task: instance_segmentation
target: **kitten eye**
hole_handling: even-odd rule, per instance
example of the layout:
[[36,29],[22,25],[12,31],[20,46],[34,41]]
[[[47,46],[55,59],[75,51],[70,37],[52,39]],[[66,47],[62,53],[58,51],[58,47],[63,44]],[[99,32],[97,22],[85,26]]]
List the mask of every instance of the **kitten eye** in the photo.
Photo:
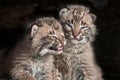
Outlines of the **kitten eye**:
[[87,25],[85,26],[80,26],[80,30],[85,31],[85,32],[90,30],[88,26]]
[[88,29],[88,28],[87,24],[83,21],[81,21],[80,29]]
[[86,26],[81,26],[80,29],[86,29],[88,27]]
[[72,24],[69,23],[65,25],[69,26],[71,28],[72,28]]
[[68,20],[66,24],[68,26],[71,28],[73,28],[73,22],[71,22]]

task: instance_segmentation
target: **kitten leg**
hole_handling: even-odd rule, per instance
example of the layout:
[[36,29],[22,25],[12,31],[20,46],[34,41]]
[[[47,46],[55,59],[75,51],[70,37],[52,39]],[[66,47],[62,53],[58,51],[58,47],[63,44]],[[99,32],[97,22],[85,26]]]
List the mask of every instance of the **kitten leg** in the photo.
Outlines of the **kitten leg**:
[[28,73],[19,73],[16,75],[14,75],[14,78],[12,75],[12,79],[15,80],[35,80],[35,78],[31,77],[33,76]]
[[96,67],[97,66],[91,65],[88,63],[87,65],[86,63],[82,65],[81,69],[83,72],[83,77],[84,75],[83,79],[86,80],[103,80],[102,77],[103,76],[98,74],[101,74],[101,71],[98,71]]
[[59,69],[54,69],[52,73],[53,79],[54,80],[62,80],[62,74],[57,70]]
[[21,66],[17,66],[12,69],[11,74],[13,80],[36,80],[32,75],[32,69],[27,65],[19,65]]

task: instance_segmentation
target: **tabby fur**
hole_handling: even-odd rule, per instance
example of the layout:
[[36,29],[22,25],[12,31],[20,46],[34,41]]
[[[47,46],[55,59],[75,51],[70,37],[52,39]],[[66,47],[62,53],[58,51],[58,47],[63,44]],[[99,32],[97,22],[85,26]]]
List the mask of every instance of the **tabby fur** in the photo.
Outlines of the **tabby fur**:
[[[86,7],[82,5],[68,5],[67,7],[60,10],[59,14],[60,18],[60,22],[62,23],[66,39],[67,39],[67,42],[64,48],[64,53],[61,55],[64,56],[59,59],[58,57],[56,60],[62,63],[64,63],[64,65],[62,65],[56,66],[62,74],[63,78],[62,80],[103,80],[102,76],[102,72],[100,68],[97,64],[95,58],[94,51],[93,51],[94,49],[92,45],[93,40],[94,41],[96,33],[96,27],[94,23],[96,19],[96,16],[90,12],[89,8]],[[67,68],[67,73],[64,72],[64,70],[61,70],[61,67],[66,68],[65,71]],[[60,55],[56,56],[59,57],[60,57]]]
[[21,41],[16,44],[16,46],[8,55],[3,61],[3,73],[10,73],[10,76],[11,74],[13,80],[59,80],[60,75],[58,71],[53,64],[54,60],[53,55],[57,55],[62,53],[63,47],[65,43],[65,39],[62,27],[60,23],[55,19],[52,17],[46,17],[42,18],[39,18],[34,21],[33,22],[30,27]]

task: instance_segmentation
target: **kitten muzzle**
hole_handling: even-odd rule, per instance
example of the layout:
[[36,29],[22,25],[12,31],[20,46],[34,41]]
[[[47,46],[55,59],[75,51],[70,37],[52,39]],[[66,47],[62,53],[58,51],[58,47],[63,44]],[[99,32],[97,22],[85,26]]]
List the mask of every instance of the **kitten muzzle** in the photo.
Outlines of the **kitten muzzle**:
[[63,45],[59,43],[60,44],[55,44],[51,47],[48,49],[53,50],[59,53],[60,51],[60,53],[63,52]]

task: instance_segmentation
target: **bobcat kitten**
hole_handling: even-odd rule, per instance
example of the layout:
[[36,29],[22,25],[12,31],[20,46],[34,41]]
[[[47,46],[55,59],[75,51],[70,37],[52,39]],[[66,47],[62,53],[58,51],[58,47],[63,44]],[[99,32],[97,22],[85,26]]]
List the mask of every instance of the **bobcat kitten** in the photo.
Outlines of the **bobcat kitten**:
[[67,42],[64,49],[63,61],[60,62],[64,62],[67,67],[68,71],[68,73],[63,73],[65,72],[61,71],[60,67],[58,67],[60,72],[62,72],[63,78],[63,80],[103,80],[102,77],[101,69],[99,67],[96,63],[92,45],[91,44],[94,40],[96,33],[96,28],[94,23],[96,19],[96,16],[90,12],[88,8],[82,5],[70,5],[65,8],[61,9],[59,13],[60,18],[60,22],[62,23],[66,39],[67,39]]
[[3,72],[10,73],[13,79],[14,80],[59,80],[59,75],[60,75],[56,68],[55,68],[53,64],[54,58],[53,60],[53,55],[57,55],[62,53],[63,51],[63,47],[65,43],[64,33],[63,32],[62,27],[59,22],[52,17],[46,17],[42,18],[39,18],[33,22],[33,23],[30,28],[27,32],[25,36],[16,46],[9,54],[4,61],[3,67],[5,68]]

